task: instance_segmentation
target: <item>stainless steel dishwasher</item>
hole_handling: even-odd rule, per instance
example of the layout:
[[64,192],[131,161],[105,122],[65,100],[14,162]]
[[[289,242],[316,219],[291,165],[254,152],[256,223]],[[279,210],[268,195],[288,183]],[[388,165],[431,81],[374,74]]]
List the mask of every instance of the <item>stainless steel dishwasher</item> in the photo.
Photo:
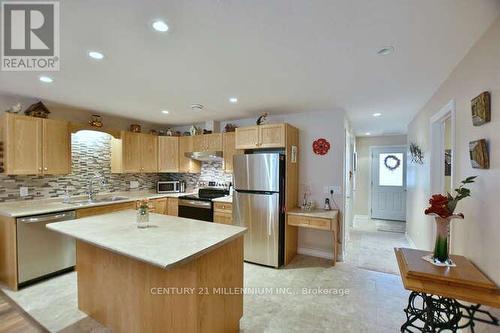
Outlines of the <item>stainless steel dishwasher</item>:
[[74,239],[55,232],[46,228],[46,224],[63,221],[77,218],[74,210],[48,214],[18,218],[17,223],[18,272],[18,283],[21,286],[35,282],[43,278],[55,275],[62,272],[71,270],[75,267],[76,248]]

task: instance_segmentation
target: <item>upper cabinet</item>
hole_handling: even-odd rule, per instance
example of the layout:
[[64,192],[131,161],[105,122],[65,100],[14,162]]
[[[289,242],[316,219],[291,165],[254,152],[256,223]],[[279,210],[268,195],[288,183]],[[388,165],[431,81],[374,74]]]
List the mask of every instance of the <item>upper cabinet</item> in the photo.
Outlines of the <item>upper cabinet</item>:
[[284,148],[286,144],[286,124],[270,124],[248,127],[236,128],[235,135],[236,149],[249,149],[272,148]]
[[71,171],[71,145],[69,127],[69,123],[64,121],[31,117],[16,114],[4,113],[2,120],[2,135],[4,154],[4,170],[7,175],[64,174],[69,174]]
[[235,132],[226,132],[228,133],[223,133],[223,149],[224,167],[224,171],[228,173],[232,173],[233,171],[233,156],[236,154],[240,154],[244,152],[241,150],[237,150],[235,147]]
[[218,151],[222,151],[223,142],[222,133],[215,133],[213,134],[206,134],[193,136],[193,150],[191,151],[197,152]]
[[158,172],[172,172],[174,173],[179,172],[179,137],[167,136],[159,136],[158,139]]
[[112,138],[111,149],[111,169],[112,173],[156,173],[158,169],[158,137],[150,134],[136,133],[125,131],[121,131],[121,139]]
[[201,162],[193,160],[189,158],[185,157],[185,152],[194,152],[194,141],[193,136],[184,136],[179,138],[179,172],[184,173],[200,173],[201,169]]

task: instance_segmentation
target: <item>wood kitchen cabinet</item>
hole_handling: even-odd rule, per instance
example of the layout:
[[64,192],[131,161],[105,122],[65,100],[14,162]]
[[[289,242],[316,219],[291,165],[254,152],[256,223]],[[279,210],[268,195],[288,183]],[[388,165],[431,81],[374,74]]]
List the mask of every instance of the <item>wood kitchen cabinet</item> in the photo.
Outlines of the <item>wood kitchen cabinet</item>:
[[[161,214],[165,215],[178,216],[178,198],[159,198],[157,199],[153,199],[149,201],[149,205],[151,213]],[[136,201],[136,209],[138,209],[141,201]]]
[[214,133],[212,134],[206,134],[193,136],[193,151],[198,152],[218,151],[222,151],[223,143],[222,133]]
[[4,163],[5,173],[11,175],[44,174],[69,174],[71,171],[71,141],[68,122],[59,120],[45,119],[13,114],[5,113],[2,118],[2,125],[1,127],[4,153]]
[[236,128],[235,135],[236,149],[249,149],[272,148],[284,148],[286,144],[286,132],[287,124],[281,123],[283,124],[270,124],[248,127]]
[[232,216],[232,204],[230,203],[215,202],[214,205],[214,222],[216,223],[227,224],[231,225],[233,223]]
[[223,133],[223,151],[224,167],[224,171],[228,173],[232,173],[233,171],[233,156],[237,154],[242,154],[244,150],[240,150],[236,149],[235,144],[235,132],[226,132],[228,133]]
[[125,131],[121,131],[121,139],[112,138],[111,147],[111,167],[112,173],[154,173],[158,171],[158,137],[150,134],[136,133]]
[[179,137],[167,136],[159,136],[158,139],[158,172],[179,172]]
[[179,138],[179,172],[184,173],[200,173],[201,169],[201,162],[193,160],[189,158],[185,157],[185,152],[194,152],[193,140],[194,136],[184,136]]
[[178,216],[178,198],[168,198],[167,209],[167,213],[165,214],[172,216]]

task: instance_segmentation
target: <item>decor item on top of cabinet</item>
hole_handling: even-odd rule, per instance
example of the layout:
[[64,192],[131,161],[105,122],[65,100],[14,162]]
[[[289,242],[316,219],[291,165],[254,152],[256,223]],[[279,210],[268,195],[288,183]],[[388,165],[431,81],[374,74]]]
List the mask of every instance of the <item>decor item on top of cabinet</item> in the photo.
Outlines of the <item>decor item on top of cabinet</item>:
[[449,193],[445,195],[439,194],[434,194],[429,201],[430,206],[423,212],[427,215],[435,216],[436,228],[436,237],[434,250],[433,254],[427,255],[421,258],[432,263],[437,266],[456,266],[451,259],[449,255],[450,247],[450,222],[454,219],[464,219],[464,215],[462,213],[454,214],[454,212],[458,202],[463,199],[470,196],[471,191],[465,187],[468,184],[474,183],[476,176],[471,176],[462,181],[460,186],[454,190],[456,192],[455,196]]
[[267,119],[268,113],[264,113],[260,115],[256,121],[257,126],[258,125],[262,125],[267,123]]
[[312,145],[313,151],[315,154],[320,155],[326,155],[331,147],[329,142],[325,139],[324,138],[320,138],[320,139],[315,140]]
[[384,159],[384,163],[385,167],[391,171],[393,171],[397,169],[400,165],[401,164],[401,160],[397,157],[394,155],[389,155]]
[[421,149],[416,143],[412,142],[409,147],[410,152],[411,156],[411,161],[414,163],[421,164],[422,166],[424,157],[423,153]]
[[488,122],[490,122],[491,118],[491,100],[489,92],[483,92],[478,96],[471,101],[472,121],[474,126],[480,126]]
[[50,112],[46,106],[40,101],[31,105],[24,111],[25,115],[40,118],[47,118],[50,113]]
[[174,132],[174,130],[172,128],[168,128],[166,131],[166,136],[173,136]]
[[192,125],[190,128],[189,132],[191,136],[193,136],[197,135],[200,131],[195,125]]
[[103,124],[101,116],[95,114],[91,116],[91,120],[89,121],[89,125],[92,127],[100,128],[103,127]]
[[134,133],[141,133],[141,125],[137,124],[131,124],[130,127],[130,131]]
[[235,131],[237,127],[236,125],[229,123],[225,125],[224,131],[228,133],[231,132],[235,132]]
[[16,103],[16,104],[11,106],[10,108],[5,111],[6,112],[11,113],[15,113],[15,114],[19,113],[22,109],[22,107],[21,103]]
[[157,136],[159,135],[158,131],[154,129],[151,129],[149,132],[149,134]]
[[485,139],[478,140],[469,142],[469,150],[471,163],[473,168],[484,169],[489,169],[489,158],[487,146],[487,143]]

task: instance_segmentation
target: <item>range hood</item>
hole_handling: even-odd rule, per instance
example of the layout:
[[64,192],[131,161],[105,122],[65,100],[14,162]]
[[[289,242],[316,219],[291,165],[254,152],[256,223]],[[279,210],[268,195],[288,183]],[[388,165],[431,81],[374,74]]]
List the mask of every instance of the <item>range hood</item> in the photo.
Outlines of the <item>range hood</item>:
[[213,151],[209,152],[187,152],[185,153],[185,157],[195,160],[202,161],[222,161],[223,159],[223,155],[222,151]]

